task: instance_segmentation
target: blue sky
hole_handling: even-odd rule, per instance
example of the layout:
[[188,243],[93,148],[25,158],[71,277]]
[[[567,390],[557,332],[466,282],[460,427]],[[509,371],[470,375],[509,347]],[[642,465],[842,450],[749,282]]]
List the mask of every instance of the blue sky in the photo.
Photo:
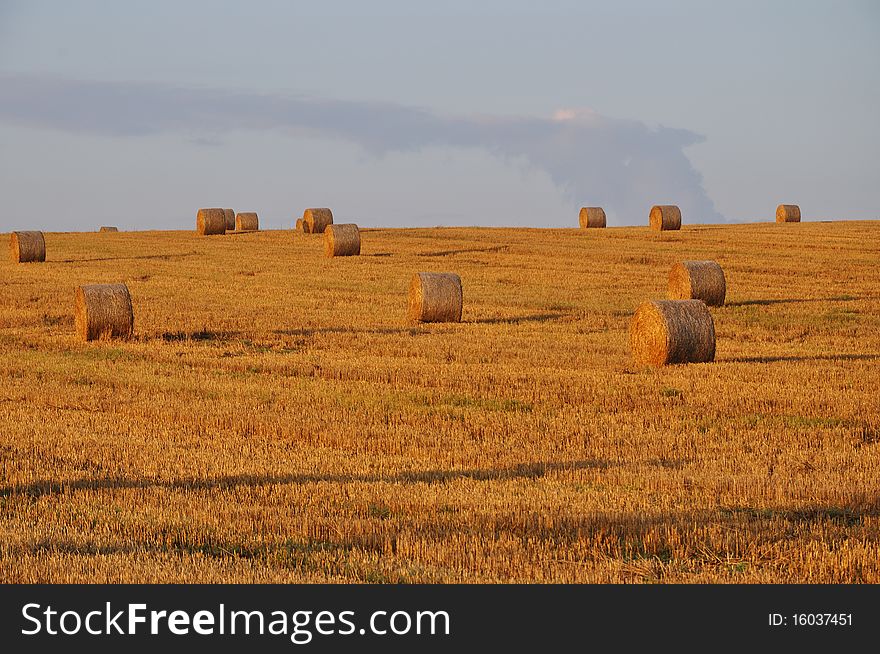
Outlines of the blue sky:
[[92,230],[102,223],[128,228],[191,228],[198,206],[226,206],[259,212],[264,227],[289,227],[306,206],[332,206],[338,221],[391,226],[455,224],[561,226],[576,224],[578,206],[603,204],[612,224],[645,224],[651,203],[679,203],[686,222],[768,220],[779,202],[800,203],[805,220],[880,218],[880,37],[880,2],[438,2],[0,2],[0,229]]

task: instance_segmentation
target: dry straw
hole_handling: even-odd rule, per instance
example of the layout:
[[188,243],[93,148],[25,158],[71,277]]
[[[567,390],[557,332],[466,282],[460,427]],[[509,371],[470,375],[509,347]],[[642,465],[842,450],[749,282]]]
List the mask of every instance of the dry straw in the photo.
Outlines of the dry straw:
[[308,233],[307,228],[308,230],[308,227],[301,217],[296,222],[296,231],[298,231],[304,233]]
[[89,341],[102,338],[110,338],[127,339],[132,335],[134,319],[131,298],[126,284],[97,284],[78,287],[76,293],[75,322],[77,332],[83,340]]
[[228,208],[223,209],[225,222],[225,231],[233,231],[235,228],[235,210]]
[[117,232],[119,231],[117,227],[113,226],[101,226],[99,230],[99,232]]
[[305,233],[322,234],[327,226],[333,223],[332,211],[328,208],[310,208],[305,210],[302,218],[305,229]]
[[633,358],[636,364],[657,366],[680,363],[712,362],[715,355],[715,332],[713,319],[705,303],[700,300],[659,300],[645,302],[638,307],[632,319],[630,327],[630,344]]
[[681,226],[681,213],[679,208],[674,205],[656,205],[652,207],[649,216],[649,222],[652,229],[658,231],[675,230],[679,230]]
[[459,275],[452,273],[431,273],[427,272],[414,274],[411,280],[409,292],[409,318],[414,321],[427,322],[460,322],[462,313],[463,299],[462,284]]
[[227,222],[226,219],[225,210],[220,208],[204,208],[198,210],[197,219],[197,232],[201,235],[206,235],[225,234]]
[[606,216],[603,208],[599,207],[584,207],[580,209],[579,216],[579,223],[581,228],[606,228]]
[[10,242],[10,254],[13,261],[18,263],[33,262],[44,262],[46,258],[46,249],[44,235],[39,231],[18,231],[11,233]]
[[722,306],[725,300],[726,292],[726,282],[723,270],[719,264],[713,261],[684,261],[673,266],[669,273],[668,290],[668,298],[676,300],[692,299],[701,300],[711,306]]
[[326,227],[324,231],[324,241],[325,253],[327,257],[346,256],[360,255],[361,245],[360,233],[356,224],[331,224]]
[[236,214],[235,223],[235,231],[258,231],[259,227],[258,214],[253,212],[245,212]]
[[801,222],[801,213],[798,205],[792,205],[780,204],[776,210],[776,223],[795,222]]

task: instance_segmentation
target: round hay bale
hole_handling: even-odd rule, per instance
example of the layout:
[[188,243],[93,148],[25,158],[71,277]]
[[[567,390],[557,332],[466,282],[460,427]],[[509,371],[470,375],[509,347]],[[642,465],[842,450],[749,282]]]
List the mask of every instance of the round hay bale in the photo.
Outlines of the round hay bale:
[[258,231],[259,227],[258,214],[254,212],[244,212],[236,214],[234,227],[236,231]]
[[722,306],[725,300],[726,292],[726,282],[723,270],[717,262],[711,261],[684,261],[673,266],[669,274],[668,289],[668,298],[675,300],[693,299],[701,300],[710,306]]
[[41,231],[17,231],[11,233],[10,240],[10,254],[13,261],[17,263],[36,262],[44,262],[46,258],[46,249],[44,236]]
[[198,210],[197,219],[197,232],[201,235],[206,235],[225,234],[227,224],[225,210],[220,208],[204,208]]
[[89,341],[101,338],[110,338],[127,339],[132,335],[134,320],[131,298],[126,284],[96,284],[79,286],[76,291],[75,323],[77,332],[83,340]]
[[584,207],[580,209],[579,218],[579,223],[581,228],[606,228],[606,216],[603,208],[599,207]]
[[630,325],[630,344],[633,358],[636,364],[657,366],[680,363],[712,362],[715,355],[715,332],[713,319],[705,303],[700,300],[660,300],[644,302],[637,308]]
[[409,291],[409,318],[414,321],[425,322],[460,322],[462,313],[463,301],[462,283],[459,275],[452,273],[433,273],[427,272],[414,274],[411,280]]
[[332,211],[328,208],[310,208],[305,210],[302,219],[304,224],[307,228],[304,233],[322,234],[327,226],[333,223]]
[[101,226],[99,230],[99,232],[117,232],[119,231],[117,227],[113,226]]
[[305,232],[305,223],[304,223],[302,218],[298,218],[296,222],[295,230],[299,232]]
[[780,204],[776,210],[776,223],[795,222],[801,222],[801,213],[798,205],[792,205]]
[[235,219],[236,214],[234,210],[227,208],[228,209],[223,209],[225,221],[225,231],[234,231],[236,222]]
[[650,227],[656,231],[679,230],[681,226],[681,213],[679,207],[672,205],[654,205],[650,211],[649,218]]
[[324,242],[325,254],[328,257],[345,256],[355,256],[360,254],[361,244],[359,229],[356,224],[331,224],[326,227],[324,231]]

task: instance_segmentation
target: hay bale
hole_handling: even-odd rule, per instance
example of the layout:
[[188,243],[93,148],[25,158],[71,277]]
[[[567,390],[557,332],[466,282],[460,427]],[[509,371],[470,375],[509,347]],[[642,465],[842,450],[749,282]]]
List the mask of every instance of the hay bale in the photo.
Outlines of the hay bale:
[[684,261],[673,266],[669,274],[668,289],[668,298],[675,300],[693,299],[700,300],[711,306],[722,306],[725,300],[726,292],[726,282],[723,270],[717,262],[711,261]]
[[197,232],[201,235],[206,235],[225,234],[227,224],[225,210],[220,208],[204,208],[198,210],[197,219]]
[[580,209],[579,218],[579,223],[581,228],[606,228],[606,216],[603,208],[599,207],[584,207]]
[[325,254],[328,257],[345,256],[355,256],[360,254],[361,244],[359,229],[356,224],[331,224],[326,227],[324,233],[324,242]]
[[101,226],[99,230],[99,232],[117,232],[119,231],[117,227],[113,226]]
[[254,212],[244,212],[236,214],[234,227],[236,231],[258,231],[259,227],[258,214]]
[[776,223],[795,222],[801,222],[801,213],[798,205],[792,205],[780,204],[776,210]]
[[428,273],[415,273],[411,280],[409,291],[409,318],[414,321],[427,322],[460,322],[462,313],[463,301],[463,293],[460,276],[454,273]]
[[674,205],[656,205],[652,207],[649,216],[649,222],[652,229],[658,231],[675,230],[679,230],[681,226],[681,213],[679,208]]
[[300,232],[305,233],[306,226],[302,218],[298,218],[296,222],[296,228],[295,226],[296,231]]
[[233,209],[226,208],[228,209],[223,209],[225,221],[225,230],[229,231],[233,231],[235,228],[235,213]]
[[84,340],[89,341],[101,338],[112,338],[127,339],[132,335],[134,319],[130,294],[126,284],[96,284],[80,286],[76,291],[75,323],[77,332]]
[[302,219],[304,224],[307,228],[304,233],[323,234],[325,229],[328,225],[333,224],[333,217],[330,208],[310,208],[305,210]]
[[13,261],[17,263],[34,262],[44,262],[46,258],[46,249],[44,236],[41,231],[18,231],[11,233],[10,242],[10,254]]
[[713,319],[705,303],[700,300],[660,300],[644,302],[637,308],[630,325],[630,344],[633,358],[636,364],[658,366],[679,363],[712,362],[715,355],[715,332]]

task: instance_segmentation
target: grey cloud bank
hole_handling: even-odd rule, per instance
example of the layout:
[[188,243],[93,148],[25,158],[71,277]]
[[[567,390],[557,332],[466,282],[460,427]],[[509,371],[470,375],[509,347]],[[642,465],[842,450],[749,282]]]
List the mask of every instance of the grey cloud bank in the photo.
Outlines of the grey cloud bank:
[[321,99],[292,95],[251,93],[205,88],[189,88],[153,83],[85,81],[42,76],[0,75],[0,122],[13,125],[116,137],[141,137],[170,132],[185,133],[194,144],[218,145],[225,133],[242,130],[281,131],[295,136],[304,133],[342,139],[377,157],[394,152],[414,152],[437,146],[481,149],[503,159],[523,159],[537,169],[546,172],[568,200],[577,205],[603,205],[613,224],[645,224],[651,204],[678,203],[687,222],[716,222],[724,220],[704,190],[701,177],[684,154],[685,147],[701,142],[702,137],[688,130],[648,126],[637,121],[617,119],[582,110],[561,110],[552,118],[480,116],[441,116],[425,109],[394,104]]

